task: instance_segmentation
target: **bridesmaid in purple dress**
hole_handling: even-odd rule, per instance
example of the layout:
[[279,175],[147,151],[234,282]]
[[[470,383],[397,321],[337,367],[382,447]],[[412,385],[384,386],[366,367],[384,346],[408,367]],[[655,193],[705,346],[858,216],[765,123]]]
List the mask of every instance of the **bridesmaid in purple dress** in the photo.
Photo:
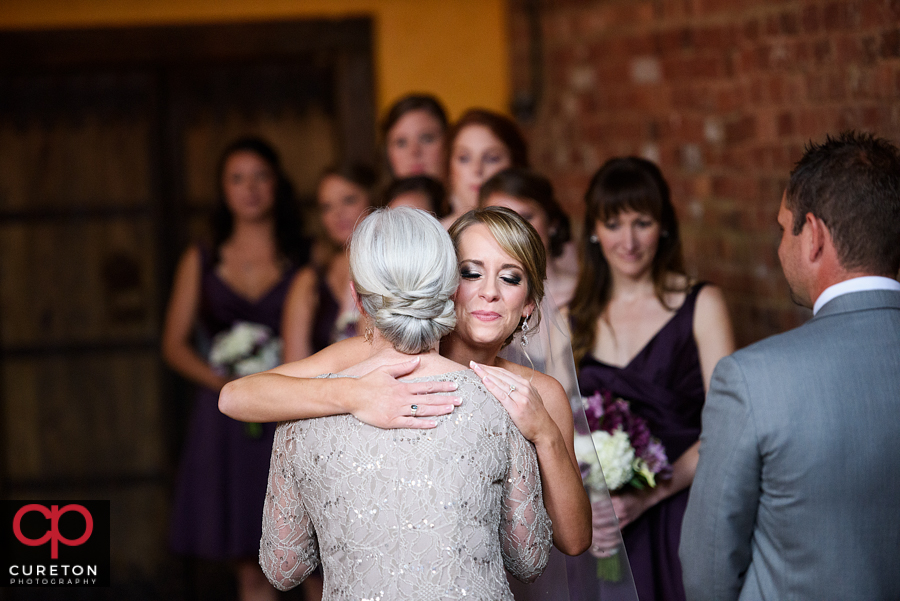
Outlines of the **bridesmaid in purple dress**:
[[162,347],[164,361],[173,369],[199,387],[180,465],[170,528],[170,543],[176,552],[205,559],[236,561],[239,592],[241,600],[275,599],[275,592],[260,570],[256,558],[261,531],[261,516],[275,424],[242,424],[223,415],[217,409],[218,393],[224,384],[235,377],[270,368],[280,363],[280,329],[282,308],[293,272],[307,259],[308,249],[300,233],[300,221],[291,185],[282,172],[276,152],[266,143],[258,138],[242,138],[228,146],[219,167],[219,200],[213,216],[214,247],[192,246],[179,262],[166,316]]
[[[625,489],[613,495],[613,503],[623,535],[640,601],[685,600],[678,551],[683,514],[696,467],[701,411],[713,368],[720,358],[734,351],[732,329],[721,291],[715,286],[691,281],[683,271],[678,226],[666,183],[656,165],[642,158],[618,158],[609,161],[594,175],[586,195],[584,261],[570,309],[573,344],[582,395],[586,397],[601,389],[630,401],[632,412],[644,418],[655,436],[660,439],[674,468],[672,478],[660,480],[654,489]],[[603,554],[603,532],[596,529],[592,553]],[[587,557],[577,558],[571,567],[583,574]],[[598,598],[592,590],[582,587],[583,599]]]
[[356,225],[371,206],[376,176],[372,169],[362,164],[350,163],[327,170],[320,180],[317,192],[317,202],[326,239],[322,245],[328,247],[329,258],[317,266],[309,266],[299,271],[291,284],[283,316],[284,354],[285,363],[305,358],[335,342],[356,335],[358,314],[350,289],[350,268],[346,248]]

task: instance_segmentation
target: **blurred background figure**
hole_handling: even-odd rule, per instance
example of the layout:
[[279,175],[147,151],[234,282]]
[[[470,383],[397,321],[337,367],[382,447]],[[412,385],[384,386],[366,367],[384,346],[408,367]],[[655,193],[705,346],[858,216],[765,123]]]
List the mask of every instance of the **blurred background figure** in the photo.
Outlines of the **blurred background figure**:
[[395,102],[388,111],[381,125],[381,130],[390,175],[394,178],[404,178],[417,175],[426,175],[440,180],[444,180],[446,160],[445,137],[448,121],[445,110],[439,100],[433,96],[425,94],[410,94]]
[[443,184],[432,177],[420,175],[394,180],[385,190],[383,200],[384,205],[393,208],[404,206],[421,209],[430,212],[439,219],[447,213],[446,202],[446,194]]
[[569,219],[556,201],[550,181],[542,175],[521,167],[510,167],[495,174],[482,185],[479,192],[479,206],[502,206],[514,211],[528,221],[538,232],[547,252],[547,278],[544,289],[559,306],[567,305],[574,291],[578,269],[577,258],[572,245]]
[[308,257],[292,186],[283,173],[276,151],[260,138],[246,137],[233,142],[223,153],[218,170],[219,198],[213,216],[213,246],[195,245],[186,251],[179,262],[166,314],[162,343],[163,360],[173,369],[199,387],[181,461],[171,519],[170,542],[175,552],[202,558],[235,562],[240,600],[275,599],[275,591],[265,580],[256,559],[261,531],[260,518],[266,486],[268,460],[275,429],[275,424],[245,424],[229,419],[216,409],[220,388],[232,378],[272,368],[281,362],[280,328],[284,301],[295,271]]
[[640,600],[684,600],[678,549],[682,520],[697,463],[700,416],[712,371],[719,359],[734,351],[732,328],[721,292],[713,285],[691,280],[683,271],[680,235],[667,184],[656,165],[644,159],[629,157],[609,159],[592,178],[585,197],[583,261],[576,291],[569,308],[574,350],[582,395],[586,398],[602,390],[629,401],[631,412],[647,421],[651,434],[661,440],[674,472],[670,479],[660,479],[655,488],[624,489],[613,497]]
[[359,317],[350,289],[349,257],[345,251],[355,227],[365,213],[373,204],[376,174],[369,166],[358,163],[348,163],[326,170],[320,180],[317,192],[317,204],[325,238],[321,242],[326,248],[325,257],[300,271],[291,283],[283,318],[284,360],[288,362],[304,358],[336,341],[357,335],[357,321]]
[[477,207],[479,190],[482,184],[497,172],[508,167],[528,167],[527,145],[517,125],[509,118],[491,111],[476,108],[467,110],[453,126],[448,135],[448,190],[450,213],[441,222],[448,228],[459,216]]

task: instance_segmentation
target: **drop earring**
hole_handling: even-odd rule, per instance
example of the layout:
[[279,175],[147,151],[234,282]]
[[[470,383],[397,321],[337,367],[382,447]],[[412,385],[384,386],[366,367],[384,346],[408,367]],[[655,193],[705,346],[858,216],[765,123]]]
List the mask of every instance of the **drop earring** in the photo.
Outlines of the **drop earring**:
[[527,347],[528,342],[527,338],[527,334],[529,329],[528,322],[530,315],[525,317],[521,327],[521,334],[522,332],[521,341],[521,345],[523,348]]

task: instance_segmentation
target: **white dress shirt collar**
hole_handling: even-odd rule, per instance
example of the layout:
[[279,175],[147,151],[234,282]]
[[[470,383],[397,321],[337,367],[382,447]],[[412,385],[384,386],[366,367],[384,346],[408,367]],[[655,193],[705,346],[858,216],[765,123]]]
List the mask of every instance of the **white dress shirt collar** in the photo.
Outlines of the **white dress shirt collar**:
[[813,315],[817,314],[821,307],[831,300],[837,297],[848,293],[873,290],[887,290],[900,291],[900,282],[890,278],[879,276],[864,276],[847,280],[831,286],[825,289],[816,300],[813,309]]

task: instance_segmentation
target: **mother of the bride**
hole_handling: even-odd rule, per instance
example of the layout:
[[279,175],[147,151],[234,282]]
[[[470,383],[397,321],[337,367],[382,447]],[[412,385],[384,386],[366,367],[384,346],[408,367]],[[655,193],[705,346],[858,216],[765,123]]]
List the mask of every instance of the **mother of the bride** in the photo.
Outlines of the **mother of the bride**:
[[526,582],[538,577],[546,564],[551,543],[551,525],[544,508],[536,452],[471,370],[438,354],[438,342],[457,322],[452,298],[459,278],[450,238],[435,218],[422,211],[402,208],[376,211],[359,224],[350,244],[351,277],[358,306],[368,325],[369,356],[337,377],[355,377],[415,354],[421,360],[411,375],[426,381],[443,379],[457,382],[464,404],[452,415],[442,416],[433,430],[383,430],[344,415],[282,423],[276,432],[264,512],[260,560],[263,570],[277,588],[286,589],[298,584],[321,560],[325,569],[324,599],[349,598],[423,599],[472,597],[513,601],[503,567]]

